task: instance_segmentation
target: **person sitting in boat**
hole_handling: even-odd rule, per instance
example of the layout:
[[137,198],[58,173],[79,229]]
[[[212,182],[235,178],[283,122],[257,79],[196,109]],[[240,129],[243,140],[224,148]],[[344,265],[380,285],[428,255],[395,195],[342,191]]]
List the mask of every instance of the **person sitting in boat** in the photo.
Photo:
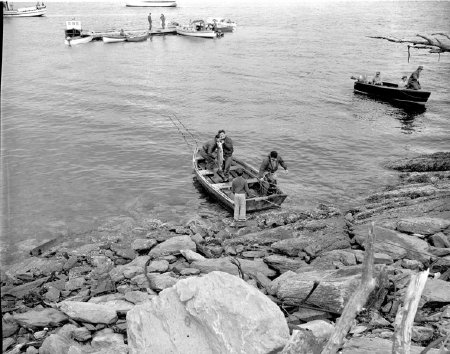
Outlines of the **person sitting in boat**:
[[[202,149],[200,149],[199,154],[205,159],[206,163],[206,169],[211,170],[213,169],[216,161],[217,152],[218,146],[218,142],[220,145],[220,140],[219,135],[216,135],[215,137],[207,142],[203,145]],[[219,164],[219,168],[220,170],[220,166]]]
[[120,36],[125,36],[125,33],[123,29],[121,29],[120,32]]
[[231,188],[232,193],[234,193],[234,220],[238,222],[239,221],[246,221],[246,196],[250,194],[250,190],[249,189],[247,180],[243,176],[243,172],[244,172],[242,168],[238,168],[236,171],[237,177],[233,179],[232,183]]
[[258,174],[258,178],[262,184],[262,188],[266,191],[268,195],[272,194],[276,192],[276,186],[277,182],[275,173],[281,165],[285,170],[288,174],[288,169],[286,164],[280,155],[275,151],[271,151],[269,155],[263,159]]
[[401,79],[398,84],[398,88],[401,89],[405,89],[407,85],[408,81],[407,83],[407,77],[405,74]]
[[375,85],[382,85],[382,82],[379,70],[378,72],[376,72],[375,76],[372,78],[371,83]]
[[420,90],[421,88],[421,86],[418,80],[419,80],[420,73],[423,69],[423,66],[419,66],[410,76],[408,80],[407,87],[405,88],[415,90]]

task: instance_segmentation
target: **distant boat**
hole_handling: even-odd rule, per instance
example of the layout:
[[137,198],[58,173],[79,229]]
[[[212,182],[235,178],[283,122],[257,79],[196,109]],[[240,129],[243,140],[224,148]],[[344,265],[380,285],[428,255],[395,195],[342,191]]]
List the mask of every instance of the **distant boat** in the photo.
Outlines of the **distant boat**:
[[208,38],[216,38],[224,35],[219,31],[215,31],[211,29],[206,29],[206,23],[202,20],[196,20],[187,25],[178,26],[176,29],[177,33],[180,35],[195,37]]
[[47,11],[46,7],[43,3],[39,3],[39,1],[36,6],[30,7],[26,7],[14,9],[12,4],[11,3],[10,5],[8,1],[4,1],[6,2],[3,2],[3,9],[4,7],[3,16],[6,17],[36,17],[45,16],[45,15]]
[[218,17],[212,17],[206,19],[206,23],[211,26],[215,25],[216,30],[219,30],[223,32],[234,32],[237,26],[237,24],[231,20]]
[[358,93],[362,93],[372,97],[376,97],[382,99],[386,101],[395,101],[393,102],[421,105],[425,105],[431,93],[426,91],[418,90],[405,89],[399,88],[397,84],[387,82],[383,82],[382,85],[376,85],[363,82],[359,81],[354,82],[354,91]]
[[127,35],[126,37],[126,41],[131,42],[137,42],[146,41],[148,38],[149,34],[148,30],[145,34],[137,34]]
[[93,40],[93,36],[89,34],[84,34],[82,33],[81,22],[72,20],[73,21],[66,21],[65,38],[65,44],[70,46],[75,45],[86,43],[87,43]]
[[[242,168],[244,172],[243,176],[247,181],[250,190],[252,195],[247,197],[246,202],[246,211],[251,212],[274,208],[279,208],[287,196],[278,187],[273,194],[267,195],[267,190],[262,186],[257,177],[258,171],[253,167],[241,160],[233,156],[233,160],[230,170],[230,174],[233,178],[237,176],[236,171],[237,168]],[[193,162],[194,172],[198,181],[207,192],[232,212],[234,209],[234,196],[231,190],[231,186],[232,182],[225,182],[218,176],[216,171],[206,169],[206,163],[203,157],[199,156],[199,149],[196,149],[193,154]]]
[[177,6],[176,1],[170,0],[159,0],[161,1],[153,0],[130,0],[126,2],[126,6],[131,7],[175,7]]

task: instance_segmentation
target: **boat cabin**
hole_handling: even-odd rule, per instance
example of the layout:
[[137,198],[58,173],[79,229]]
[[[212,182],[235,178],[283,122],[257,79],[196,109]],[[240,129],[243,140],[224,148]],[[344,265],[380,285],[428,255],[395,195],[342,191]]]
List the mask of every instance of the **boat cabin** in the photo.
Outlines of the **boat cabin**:
[[65,37],[77,37],[81,36],[82,29],[81,28],[81,22],[72,20],[73,21],[66,21]]

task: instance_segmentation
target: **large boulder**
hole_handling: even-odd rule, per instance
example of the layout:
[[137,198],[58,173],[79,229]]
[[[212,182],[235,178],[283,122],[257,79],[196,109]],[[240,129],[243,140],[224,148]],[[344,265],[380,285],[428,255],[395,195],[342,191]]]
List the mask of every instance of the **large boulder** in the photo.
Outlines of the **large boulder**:
[[406,172],[410,172],[443,171],[450,171],[450,152],[437,152],[437,153],[425,155],[421,155],[413,158],[407,158],[387,163],[386,166],[388,168]]
[[413,218],[408,218],[402,219],[397,222],[397,230],[402,232],[409,233],[413,233],[425,235],[432,235],[437,233],[445,229],[450,226],[450,220],[446,220],[441,218],[423,217],[415,217]]
[[127,313],[127,331],[130,354],[145,353],[242,353],[267,353],[281,349],[289,339],[289,330],[283,314],[273,302],[259,291],[239,278],[224,272],[212,272],[200,278],[190,278],[181,280],[171,288],[164,290],[152,301],[136,306]]

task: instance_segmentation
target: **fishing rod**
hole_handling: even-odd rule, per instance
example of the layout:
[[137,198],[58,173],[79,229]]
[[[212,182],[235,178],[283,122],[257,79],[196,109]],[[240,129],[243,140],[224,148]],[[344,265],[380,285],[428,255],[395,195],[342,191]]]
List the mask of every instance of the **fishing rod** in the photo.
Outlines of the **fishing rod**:
[[168,116],[172,123],[177,129],[179,133],[183,138],[188,147],[192,150],[196,147],[198,148],[198,142],[194,135],[190,132],[178,118],[174,115],[178,123],[177,125],[176,121],[170,116]]

